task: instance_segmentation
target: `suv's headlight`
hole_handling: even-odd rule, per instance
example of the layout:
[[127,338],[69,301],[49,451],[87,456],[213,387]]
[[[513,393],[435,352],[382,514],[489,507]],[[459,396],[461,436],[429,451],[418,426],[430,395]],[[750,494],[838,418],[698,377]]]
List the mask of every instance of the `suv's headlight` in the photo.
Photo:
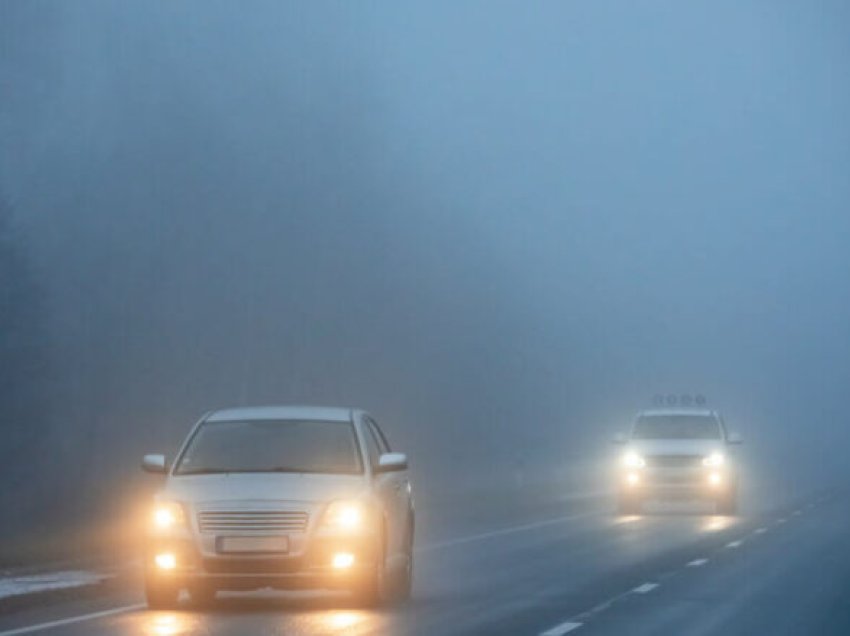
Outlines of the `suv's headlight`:
[[630,468],[637,469],[645,467],[646,463],[643,457],[638,454],[634,452],[630,451],[625,454],[622,459],[622,463],[626,468]]
[[165,531],[175,529],[184,526],[186,522],[184,510],[182,505],[176,502],[162,502],[155,504],[151,517],[152,527],[158,531]]
[[362,503],[351,501],[333,501],[327,508],[322,519],[322,526],[327,529],[349,532],[361,530],[365,528],[368,522],[368,512]]
[[703,459],[703,465],[707,467],[717,468],[723,466],[725,463],[725,458],[723,454],[718,452],[714,452],[708,456]]

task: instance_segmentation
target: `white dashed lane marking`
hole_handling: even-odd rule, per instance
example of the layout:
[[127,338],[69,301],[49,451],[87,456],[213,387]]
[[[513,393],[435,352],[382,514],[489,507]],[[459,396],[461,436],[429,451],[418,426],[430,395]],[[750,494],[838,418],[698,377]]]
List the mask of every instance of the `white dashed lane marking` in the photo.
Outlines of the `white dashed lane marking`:
[[[618,600],[626,596],[630,593],[639,594],[646,594],[658,588],[660,584],[648,582],[640,585],[627,592],[595,606],[592,610],[575,616],[584,620],[606,610]],[[581,627],[585,623],[569,621],[555,626],[539,635],[541,636],[561,636]],[[686,563],[685,567],[692,568],[701,567],[710,561],[706,558],[698,558]],[[744,539],[737,539],[726,544],[725,548],[734,549],[738,548],[744,544]],[[760,535],[769,532],[768,527],[758,527],[752,531],[752,535]],[[775,520],[776,525],[785,524],[789,519],[785,517]],[[793,511],[792,516],[798,516],[802,515],[802,509]],[[815,504],[809,503],[806,508],[812,508]]]
[[564,622],[542,633],[541,636],[561,636],[577,629],[582,626],[582,623],[576,622]]

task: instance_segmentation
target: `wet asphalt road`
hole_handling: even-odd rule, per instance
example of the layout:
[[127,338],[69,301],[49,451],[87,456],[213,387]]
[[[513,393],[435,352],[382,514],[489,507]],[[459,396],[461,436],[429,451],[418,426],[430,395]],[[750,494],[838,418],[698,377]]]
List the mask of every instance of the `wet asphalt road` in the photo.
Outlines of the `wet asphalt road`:
[[717,516],[698,506],[660,506],[641,516],[615,516],[609,497],[540,501],[514,509],[504,509],[484,500],[420,511],[430,521],[419,535],[414,600],[401,607],[365,611],[352,606],[343,595],[270,593],[223,595],[212,611],[152,612],[144,609],[137,573],[129,573],[97,593],[34,604],[0,616],[0,636],[25,633],[134,636],[225,635],[505,634],[557,636],[561,634],[850,634],[850,507],[844,495],[817,494],[779,505],[745,505],[746,514],[736,517]]

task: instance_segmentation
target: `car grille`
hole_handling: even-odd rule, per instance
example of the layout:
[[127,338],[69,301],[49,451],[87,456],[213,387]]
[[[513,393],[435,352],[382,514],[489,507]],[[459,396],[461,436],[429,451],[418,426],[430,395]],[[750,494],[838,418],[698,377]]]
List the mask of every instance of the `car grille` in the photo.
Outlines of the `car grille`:
[[649,483],[661,485],[684,485],[702,483],[700,480],[696,479],[693,475],[685,474],[666,474],[653,477]]
[[216,558],[204,558],[203,567],[208,574],[287,574],[297,572],[302,568],[303,561],[299,559],[271,559],[267,558],[259,559],[233,558],[224,559]]
[[645,458],[648,466],[664,468],[688,468],[701,466],[702,456],[698,455],[657,455],[655,456],[648,456]]
[[300,511],[264,510],[253,511],[201,511],[198,516],[199,526],[201,533],[240,533],[245,532],[252,533],[275,534],[299,532],[304,532],[307,528],[309,517],[307,512]]

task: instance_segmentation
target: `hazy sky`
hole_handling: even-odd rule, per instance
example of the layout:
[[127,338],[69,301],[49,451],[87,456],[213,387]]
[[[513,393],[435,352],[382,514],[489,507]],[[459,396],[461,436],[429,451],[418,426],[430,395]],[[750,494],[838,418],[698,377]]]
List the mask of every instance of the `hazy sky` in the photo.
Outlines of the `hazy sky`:
[[606,437],[656,392],[702,390],[748,438],[787,454],[803,440],[812,453],[850,441],[844,416],[850,371],[850,213],[850,6],[842,2],[600,2],[519,3],[4,2],[1,7],[0,185],[14,204],[49,296],[62,416],[78,426],[95,426],[97,443],[133,458],[143,444],[174,443],[202,410],[233,403],[280,401],[354,403],[373,409],[407,443],[427,455],[469,440],[475,453],[566,455],[575,438],[588,445]]

